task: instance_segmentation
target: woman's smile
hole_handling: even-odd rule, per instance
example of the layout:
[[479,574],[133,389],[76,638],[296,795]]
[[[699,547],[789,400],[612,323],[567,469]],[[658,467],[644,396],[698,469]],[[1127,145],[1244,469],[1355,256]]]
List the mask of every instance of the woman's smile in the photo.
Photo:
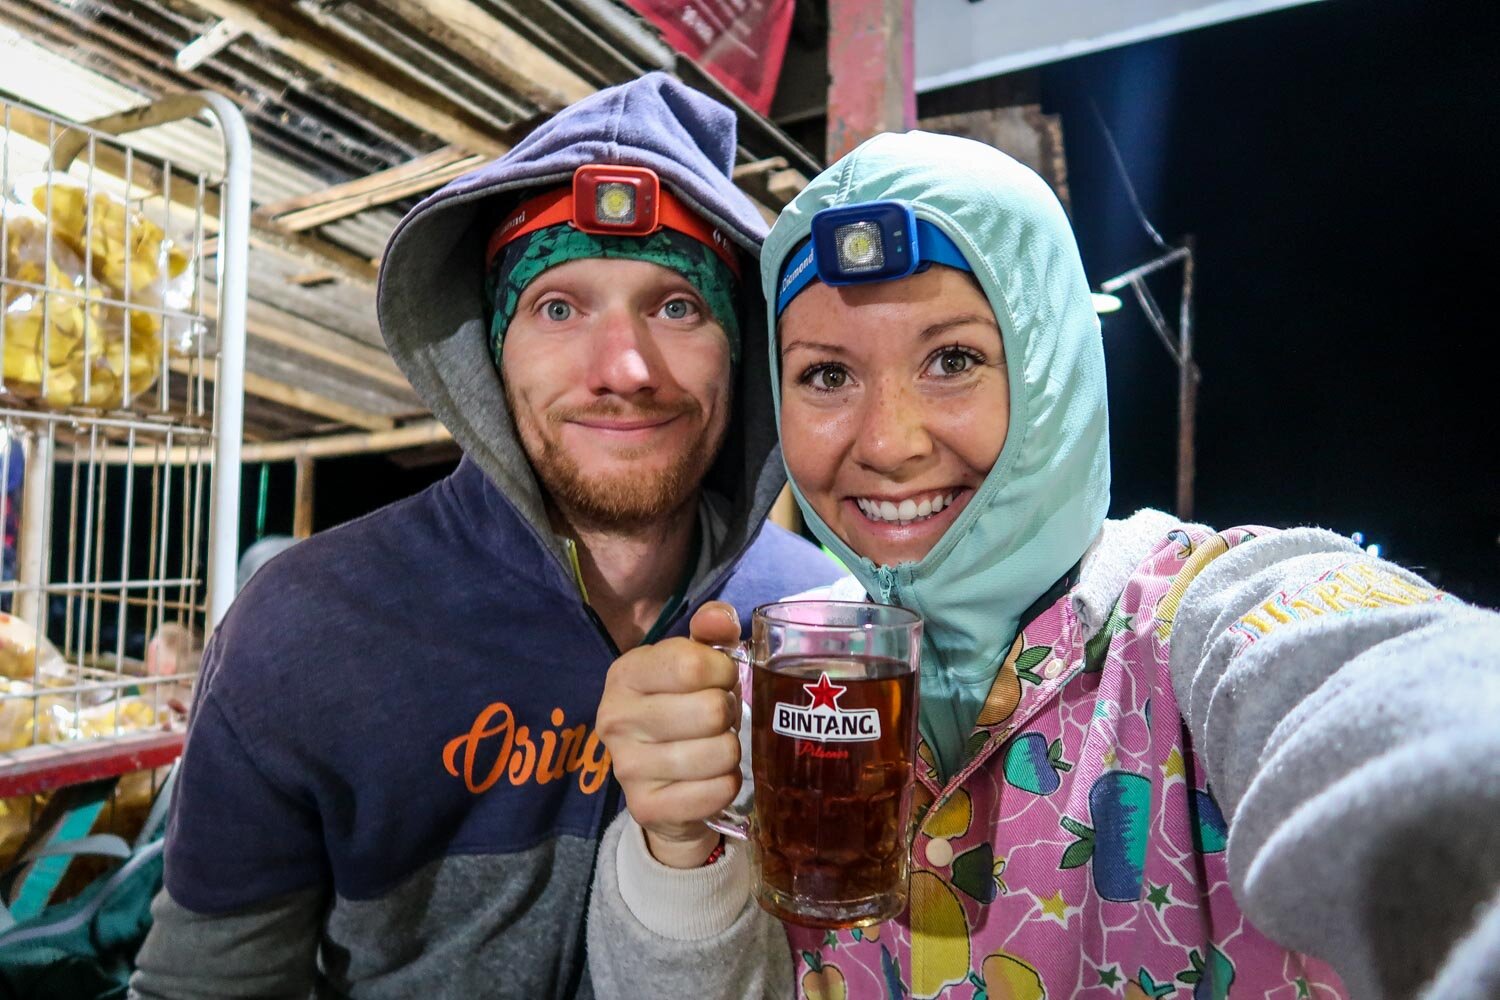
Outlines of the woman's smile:
[[856,553],[882,565],[920,561],[952,525],[993,467],[1005,441],[1009,412],[1009,385],[1001,334],[987,300],[971,276],[948,267],[936,266],[899,281],[832,288],[815,282],[787,307],[780,325],[783,447],[789,472],[813,510]]

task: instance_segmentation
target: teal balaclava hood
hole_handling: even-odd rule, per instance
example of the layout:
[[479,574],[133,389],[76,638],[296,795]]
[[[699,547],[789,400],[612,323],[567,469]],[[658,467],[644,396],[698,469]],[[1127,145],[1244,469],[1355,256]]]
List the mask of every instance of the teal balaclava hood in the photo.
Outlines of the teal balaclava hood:
[[[1010,388],[1009,427],[1003,449],[984,482],[934,548],[919,562],[880,567],[851,550],[816,514],[793,480],[791,486],[809,526],[876,600],[911,608],[925,618],[921,671],[920,725],[944,777],[962,766],[963,746],[1025,612],[1078,562],[1101,528],[1110,501],[1105,375],[1099,324],[1069,221],[1052,191],[1035,173],[995,148],[969,139],[919,132],[873,137],[815,178],[782,213],[763,247],[762,282],[767,302],[775,303],[784,263],[810,235],[812,218],[821,209],[882,200],[902,201],[952,239],[971,266],[1001,328]],[[770,362],[778,423],[781,418],[779,350],[775,316],[771,317]],[[860,333],[879,337],[878,327]]]

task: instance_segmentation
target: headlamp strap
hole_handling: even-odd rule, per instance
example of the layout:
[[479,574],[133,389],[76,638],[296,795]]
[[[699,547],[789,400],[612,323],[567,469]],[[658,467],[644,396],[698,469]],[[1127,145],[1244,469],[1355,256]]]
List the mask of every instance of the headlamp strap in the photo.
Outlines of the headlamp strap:
[[570,187],[562,187],[544,193],[527,200],[520,205],[493,231],[488,244],[486,255],[487,268],[493,266],[495,258],[506,245],[532,232],[561,223],[573,221],[573,195]]

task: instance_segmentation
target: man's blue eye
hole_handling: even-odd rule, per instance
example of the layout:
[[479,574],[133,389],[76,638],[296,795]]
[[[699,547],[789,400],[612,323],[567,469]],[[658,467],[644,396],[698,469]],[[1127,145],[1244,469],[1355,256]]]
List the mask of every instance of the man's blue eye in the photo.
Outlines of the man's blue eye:
[[547,318],[554,321],[564,321],[571,317],[572,310],[570,305],[559,300],[555,300],[546,304],[544,308]]
[[663,314],[670,319],[684,319],[693,315],[696,310],[695,304],[686,299],[675,299],[663,305]]

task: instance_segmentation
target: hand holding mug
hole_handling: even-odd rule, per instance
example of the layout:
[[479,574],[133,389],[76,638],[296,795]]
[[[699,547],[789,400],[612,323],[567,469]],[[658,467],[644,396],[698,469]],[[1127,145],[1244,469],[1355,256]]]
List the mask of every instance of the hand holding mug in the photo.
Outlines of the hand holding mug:
[[647,845],[655,859],[672,868],[691,868],[702,864],[720,840],[704,823],[732,803],[740,787],[740,746],[736,732],[740,717],[739,668],[732,658],[710,644],[731,645],[740,640],[739,618],[731,605],[713,601],[699,608],[690,622],[691,639],[674,638],[626,652],[610,667],[597,716],[597,731],[610,753],[616,779],[620,782],[628,810],[646,833]]

